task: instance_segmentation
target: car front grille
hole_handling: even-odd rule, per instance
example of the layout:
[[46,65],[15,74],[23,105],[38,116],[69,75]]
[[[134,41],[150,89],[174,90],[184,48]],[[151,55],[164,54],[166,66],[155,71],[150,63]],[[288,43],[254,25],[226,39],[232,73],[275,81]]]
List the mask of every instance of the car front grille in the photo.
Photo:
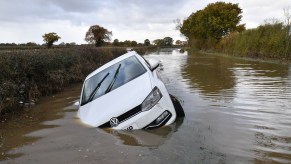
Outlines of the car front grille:
[[[139,105],[134,108],[119,116],[115,118],[119,119],[118,120],[119,124],[131,118],[132,117],[133,117],[141,112],[141,105]],[[107,128],[112,127],[110,123],[110,119],[109,121],[99,126],[101,128]]]

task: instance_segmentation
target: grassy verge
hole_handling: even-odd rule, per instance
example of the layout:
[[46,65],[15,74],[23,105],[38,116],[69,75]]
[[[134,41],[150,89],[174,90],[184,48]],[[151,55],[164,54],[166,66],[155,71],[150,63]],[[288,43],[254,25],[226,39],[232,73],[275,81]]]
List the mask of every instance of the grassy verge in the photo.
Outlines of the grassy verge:
[[0,81],[0,114],[13,112],[20,108],[18,103],[21,101],[26,102],[37,101],[41,96],[45,96],[59,92],[69,85],[75,83],[82,82],[86,75],[105,63],[127,52],[125,48],[98,48],[85,46],[83,47],[64,48],[56,49],[44,49],[0,51],[0,64],[1,68]]
[[279,63],[284,65],[291,64],[291,61],[290,60],[286,60],[270,58],[261,58],[250,56],[242,56],[229,54],[225,53],[208,51],[194,51],[199,53],[202,54],[210,55],[221,56],[227,58],[233,59],[237,59],[249,61],[256,61],[270,63]]

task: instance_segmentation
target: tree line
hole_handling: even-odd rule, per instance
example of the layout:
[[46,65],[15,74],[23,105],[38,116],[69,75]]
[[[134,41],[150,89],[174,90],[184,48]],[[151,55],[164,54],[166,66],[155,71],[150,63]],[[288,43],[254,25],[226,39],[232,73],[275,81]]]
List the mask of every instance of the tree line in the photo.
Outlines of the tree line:
[[[138,43],[137,41],[131,40],[119,41],[118,39],[114,39],[111,43],[112,32],[105,28],[99,25],[92,25],[88,30],[86,33],[85,38],[84,40],[90,44],[94,44],[96,47],[105,46],[122,46],[126,47],[147,46],[153,45],[160,46],[171,46],[175,43],[174,42],[173,38],[169,37],[167,37],[160,39],[153,40],[152,43],[149,39],[145,39],[143,43]],[[42,36],[43,38],[44,44],[41,46],[46,46],[49,48],[51,48],[55,42],[62,38],[56,33],[54,32],[48,32],[50,33],[46,33]],[[40,45],[33,42],[30,42],[22,44],[8,43],[0,43],[0,46],[8,47],[11,46],[40,46]],[[75,42],[67,43],[62,42],[58,45],[61,46],[73,46],[77,45]],[[177,40],[175,45],[186,45],[187,43],[188,42]]]
[[286,59],[290,59],[291,55],[291,14],[288,9],[284,9],[285,20],[281,21],[276,19],[272,19],[257,27],[252,29],[246,29],[245,24],[241,24],[242,15],[242,9],[236,4],[221,2],[209,3],[204,9],[196,11],[183,21],[178,21],[177,28],[187,39],[191,47],[198,50],[221,52],[233,55],[245,56],[250,57]]

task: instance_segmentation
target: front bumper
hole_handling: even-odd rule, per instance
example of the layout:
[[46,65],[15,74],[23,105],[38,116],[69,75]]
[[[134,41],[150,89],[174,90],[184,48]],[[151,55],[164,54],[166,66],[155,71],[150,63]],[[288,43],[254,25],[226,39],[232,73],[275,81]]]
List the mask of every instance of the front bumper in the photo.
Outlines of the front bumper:
[[[117,126],[113,126],[110,123],[111,120],[100,126],[98,127],[104,128],[121,129],[125,130],[142,129],[149,129],[159,127],[164,125],[168,125],[174,122],[175,120],[175,115],[172,110],[167,109],[164,107],[162,107],[160,103],[157,103],[153,108],[147,111],[142,112],[138,112],[138,109],[127,112],[123,115],[113,118],[121,119],[123,118],[126,113],[134,113],[135,114],[131,117],[127,119],[120,121]],[[164,111],[168,111],[169,115],[162,120],[157,124],[155,124],[155,120],[162,115]],[[139,106],[135,107],[139,109]]]
[[167,109],[166,111],[165,111],[157,118],[148,125],[142,129],[152,129],[160,127],[164,125],[171,119],[172,115]]

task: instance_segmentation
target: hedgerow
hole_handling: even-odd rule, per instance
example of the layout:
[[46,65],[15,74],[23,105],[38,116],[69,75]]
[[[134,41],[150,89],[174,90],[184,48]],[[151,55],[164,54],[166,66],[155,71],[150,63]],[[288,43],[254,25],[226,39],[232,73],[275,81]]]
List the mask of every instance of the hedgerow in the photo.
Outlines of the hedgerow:
[[23,101],[28,102],[33,101],[37,101],[41,96],[45,96],[53,94],[63,90],[66,87],[73,83],[77,83],[83,81],[86,76],[91,72],[105,63],[127,52],[125,48],[99,48],[87,46],[78,46],[78,47],[51,49],[8,50],[0,51],[0,114],[4,112],[11,112],[19,108],[18,102]]

